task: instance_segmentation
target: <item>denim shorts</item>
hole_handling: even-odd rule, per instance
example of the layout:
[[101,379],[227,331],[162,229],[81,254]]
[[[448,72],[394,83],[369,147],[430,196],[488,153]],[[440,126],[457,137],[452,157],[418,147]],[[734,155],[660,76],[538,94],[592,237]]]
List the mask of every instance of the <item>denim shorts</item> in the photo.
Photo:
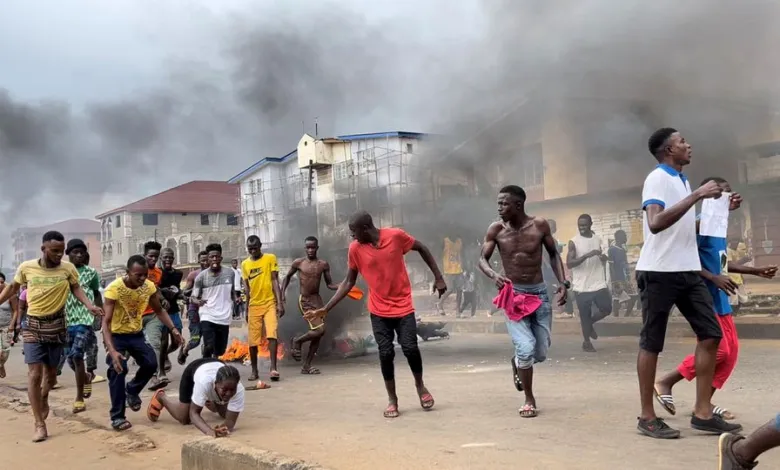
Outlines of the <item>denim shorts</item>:
[[43,364],[46,366],[53,368],[57,368],[64,351],[63,344],[53,343],[23,343],[23,351],[25,364]]
[[80,325],[76,325],[67,327],[67,360],[79,359],[83,359],[92,342],[96,341],[95,334],[92,326]]

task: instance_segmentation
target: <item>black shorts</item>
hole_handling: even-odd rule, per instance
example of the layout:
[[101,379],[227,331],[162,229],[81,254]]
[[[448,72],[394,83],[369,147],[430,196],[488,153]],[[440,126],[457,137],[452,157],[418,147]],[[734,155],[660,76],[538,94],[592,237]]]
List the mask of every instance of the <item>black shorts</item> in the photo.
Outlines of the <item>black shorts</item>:
[[612,311],[612,300],[611,295],[608,289],[604,288],[593,292],[589,292],[575,293],[575,298],[580,316],[582,316],[583,312],[587,315],[591,315],[592,311],[592,306],[595,304],[597,308],[603,315],[609,315]]
[[663,349],[667,325],[672,307],[676,305],[689,324],[699,340],[715,339],[719,340],[723,335],[714,310],[712,297],[703,280],[698,272],[667,272],[637,271],[636,278],[641,300],[643,325],[640,335],[640,349],[659,354]]
[[200,358],[190,363],[184,370],[180,379],[179,394],[179,402],[185,404],[190,404],[194,388],[194,375],[199,367],[204,364],[214,362],[222,362],[214,358]]

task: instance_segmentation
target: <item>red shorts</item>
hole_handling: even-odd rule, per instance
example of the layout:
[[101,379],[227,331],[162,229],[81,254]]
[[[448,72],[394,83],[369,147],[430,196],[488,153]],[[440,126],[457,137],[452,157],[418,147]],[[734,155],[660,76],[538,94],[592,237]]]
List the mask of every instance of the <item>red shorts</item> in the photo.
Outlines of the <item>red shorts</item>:
[[[716,358],[716,366],[713,381],[713,387],[720,390],[733,371],[736,365],[738,356],[739,346],[738,338],[732,315],[716,315],[722,330],[723,335],[718,348]],[[695,364],[695,355],[689,355],[680,364],[677,368],[678,372],[686,379],[690,381],[696,377]]]

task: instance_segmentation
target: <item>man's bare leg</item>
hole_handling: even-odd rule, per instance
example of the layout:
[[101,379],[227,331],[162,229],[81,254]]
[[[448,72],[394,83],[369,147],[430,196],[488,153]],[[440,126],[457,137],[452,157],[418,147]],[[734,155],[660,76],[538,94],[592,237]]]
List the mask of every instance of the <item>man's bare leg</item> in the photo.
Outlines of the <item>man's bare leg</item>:
[[185,404],[181,403],[176,399],[168,397],[165,393],[159,393],[158,398],[160,402],[166,410],[175,420],[184,425],[190,424],[189,413],[189,404]]
[[35,433],[33,438],[33,442],[40,442],[44,440],[48,437],[45,421],[42,411],[42,385],[44,370],[44,366],[41,362],[34,364],[28,364],[28,398],[31,406],[35,424]]
[[[86,373],[85,364],[83,358],[74,358],[73,363],[75,372],[76,384],[76,397],[75,401],[78,403],[84,403],[84,386],[87,382],[88,377]],[[77,409],[74,405],[74,411]]]
[[318,369],[310,367],[315,356],[320,344],[321,339],[324,334],[324,328],[321,328],[317,330],[312,330],[303,335],[301,338],[305,338],[307,336],[311,336],[309,347],[306,357],[302,366],[302,371],[309,372],[315,371],[319,372]]
[[711,402],[712,392],[712,386],[716,362],[716,357],[719,340],[708,339],[697,342],[695,354],[695,367],[697,376],[696,383],[696,403],[694,409],[695,416],[702,419],[712,419],[712,406]]
[[248,380],[251,381],[255,381],[259,379],[258,366],[258,346],[250,346],[249,351],[251,366],[251,374]]
[[279,376],[277,366],[277,362],[278,342],[276,338],[270,339],[269,337],[268,342],[269,346],[270,366],[270,376],[271,380],[275,381],[279,380]]
[[721,468],[727,468],[722,465],[724,461],[730,461],[739,465],[745,468],[751,468],[758,456],[771,449],[780,446],[780,427],[778,427],[778,418],[774,418],[745,438],[729,434],[725,434],[721,437],[720,450]]
[[656,419],[653,401],[654,397],[653,388],[655,381],[658,354],[641,349],[638,354],[637,363],[637,368],[640,396],[640,404],[641,408],[640,415],[640,419],[647,421],[651,421]]
[[655,387],[659,394],[660,395],[672,395],[672,390],[675,385],[685,379],[676,368],[655,382]]
[[536,409],[536,401],[533,392],[533,367],[522,369],[518,369],[519,376],[520,376],[525,396],[525,405],[528,405]]
[[[385,413],[385,417],[390,418],[396,417],[399,415],[398,408],[398,399],[397,395],[396,390],[395,380],[384,381],[388,397],[388,407]],[[395,411],[391,411],[391,407],[395,407]]]

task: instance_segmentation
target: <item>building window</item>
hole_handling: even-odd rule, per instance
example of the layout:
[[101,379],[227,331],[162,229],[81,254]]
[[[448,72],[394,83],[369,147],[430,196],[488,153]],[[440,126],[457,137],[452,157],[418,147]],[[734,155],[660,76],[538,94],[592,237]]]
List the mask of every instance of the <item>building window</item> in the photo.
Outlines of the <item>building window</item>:
[[122,227],[121,226],[121,217],[122,216],[118,215],[116,217],[115,227],[118,228]]
[[352,174],[352,162],[348,161],[343,162],[338,162],[333,168],[334,180],[343,180],[349,178]]
[[413,153],[413,144],[411,143],[407,143],[406,146],[406,153]]
[[143,225],[148,226],[157,226],[158,224],[158,214],[156,213],[144,213],[142,216],[142,221]]
[[375,149],[373,148],[368,149],[356,152],[356,157],[358,168],[358,174],[363,175],[376,171]]
[[203,226],[207,226],[210,224],[209,221],[209,214],[201,214],[201,225]]
[[228,214],[226,224],[229,226],[237,226],[238,224],[238,217],[234,214]]
[[518,156],[521,173],[521,185],[524,187],[539,187],[544,185],[544,172],[542,148],[541,144],[536,144],[521,149]]

